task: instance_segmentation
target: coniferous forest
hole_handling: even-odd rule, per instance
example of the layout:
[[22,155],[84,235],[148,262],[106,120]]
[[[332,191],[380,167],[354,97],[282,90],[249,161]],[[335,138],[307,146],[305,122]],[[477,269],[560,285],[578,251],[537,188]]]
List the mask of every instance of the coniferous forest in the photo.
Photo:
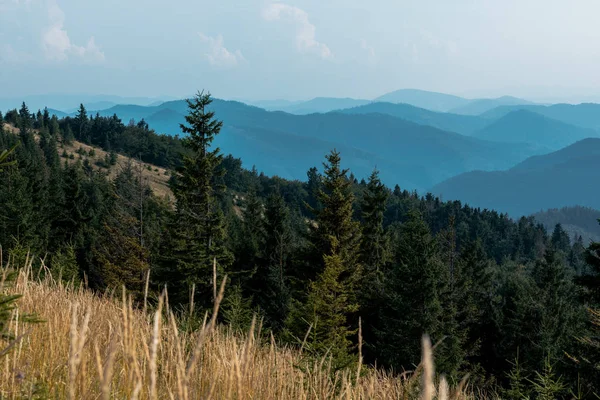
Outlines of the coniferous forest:
[[[123,122],[117,117],[88,114],[83,104],[75,117],[58,118],[46,110],[30,110],[25,104],[0,116],[0,151],[13,149],[0,164],[0,240],[3,264],[23,265],[33,257],[33,268],[57,279],[90,288],[99,295],[125,287],[139,305],[143,303],[145,283],[149,275],[151,303],[167,287],[170,304],[191,329],[201,324],[206,311],[212,310],[221,278],[229,278],[218,321],[234,330],[247,331],[255,314],[262,322],[262,335],[293,348],[301,348],[305,357],[330,357],[333,370],[348,368],[362,356],[366,365],[400,374],[414,369],[421,359],[421,335],[428,334],[435,345],[436,370],[456,386],[466,375],[470,384],[508,399],[594,398],[600,394],[600,243],[587,243],[580,237],[571,237],[559,223],[549,230],[531,216],[512,220],[508,215],[383,184],[376,169],[368,176],[356,176],[344,167],[344,154],[333,149],[323,157],[322,165],[306,165],[306,180],[293,182],[243,167],[242,160],[223,153],[212,141],[221,133],[222,121],[209,108],[211,96],[202,92],[188,102],[188,112],[179,137],[155,134],[144,120]],[[160,197],[142,177],[135,160],[169,170],[169,195]],[[92,146],[108,154],[102,162],[90,161],[90,153],[68,154],[64,148],[76,142]],[[116,163],[118,157],[127,156],[131,162]]]

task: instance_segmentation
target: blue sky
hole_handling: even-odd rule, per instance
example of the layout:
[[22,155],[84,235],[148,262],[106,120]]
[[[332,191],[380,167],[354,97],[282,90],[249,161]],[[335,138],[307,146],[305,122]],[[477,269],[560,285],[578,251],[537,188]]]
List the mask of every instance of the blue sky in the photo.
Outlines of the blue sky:
[[276,2],[265,0],[174,0],[169,2],[153,0],[0,0],[0,97],[53,93],[97,93],[127,96],[187,96],[204,87],[218,97],[248,99],[306,99],[318,96],[369,98],[400,88],[418,88],[475,97],[509,94],[537,99],[585,100],[600,92],[600,45],[599,2],[595,0],[562,1],[554,0],[369,0],[295,0]]

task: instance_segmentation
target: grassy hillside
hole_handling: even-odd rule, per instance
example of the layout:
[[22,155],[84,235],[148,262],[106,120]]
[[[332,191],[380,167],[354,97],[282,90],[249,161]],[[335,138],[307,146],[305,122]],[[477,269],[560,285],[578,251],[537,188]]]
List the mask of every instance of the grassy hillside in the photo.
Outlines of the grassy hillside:
[[[151,187],[155,195],[164,198],[172,198],[172,194],[168,184],[170,173],[167,169],[147,163],[142,162],[116,153],[116,163],[112,166],[107,165],[105,161],[110,155],[104,150],[99,147],[88,145],[75,140],[70,144],[62,144],[59,153],[62,159],[70,164],[74,163],[78,160],[88,160],[92,168],[106,173],[109,177],[114,178],[121,169],[130,164],[137,171],[142,175],[143,181]],[[19,130],[10,124],[4,124],[3,128],[7,131],[17,134]]]
[[[235,332],[217,324],[213,317],[203,322],[180,319],[169,307],[164,296],[146,312],[147,303],[133,308],[131,300],[117,292],[98,296],[85,289],[57,283],[49,277],[40,282],[32,278],[37,272],[25,267],[19,273],[16,285],[1,289],[7,293],[24,293],[12,313],[15,319],[10,328],[18,339],[3,357],[3,367],[0,372],[0,395],[3,399],[42,398],[65,399],[159,399],[172,398],[183,399],[388,399],[411,398],[432,399],[437,391],[439,399],[461,399],[469,397],[449,390],[445,381],[435,388],[431,346],[424,340],[424,363],[418,367],[416,375],[406,374],[395,376],[358,364],[337,372],[331,371],[327,359],[312,359],[304,356],[301,350],[280,346],[261,331],[260,322],[253,323],[247,333]],[[35,312],[44,322],[32,325],[23,323],[17,316]],[[224,288],[222,284],[213,316],[217,315]],[[189,330],[190,324],[197,324],[197,330]],[[10,343],[0,342],[3,350]]]
[[538,146],[543,149],[557,150],[583,139],[591,137],[598,137],[598,133],[595,130],[583,128],[546,117],[540,114],[525,110],[517,110],[511,112],[479,131],[474,136],[482,139],[502,142],[521,143],[526,142]]
[[437,185],[432,189],[433,193],[440,195],[446,200],[457,199],[464,201],[473,206],[506,212],[515,217],[531,214],[547,209],[578,205],[597,209],[600,208],[600,188],[592,182],[597,182],[597,173],[600,169],[600,139],[585,139],[557,152],[531,158],[509,170],[492,172],[475,171],[459,175]]

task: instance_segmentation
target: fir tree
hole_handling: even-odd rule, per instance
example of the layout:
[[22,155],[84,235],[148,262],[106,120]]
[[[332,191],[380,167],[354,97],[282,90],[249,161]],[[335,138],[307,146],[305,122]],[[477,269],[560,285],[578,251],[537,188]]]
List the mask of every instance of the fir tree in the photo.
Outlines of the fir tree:
[[311,344],[316,353],[322,355],[328,350],[332,356],[337,367],[345,366],[351,359],[351,342],[349,338],[355,331],[352,327],[356,323],[354,319],[359,308],[356,291],[362,272],[359,262],[360,240],[360,225],[352,219],[354,198],[346,170],[341,169],[341,159],[339,153],[334,150],[326,157],[325,170],[322,187],[318,194],[318,200],[323,208],[313,211],[316,215],[316,225],[311,228],[311,245],[315,255],[320,254],[323,261],[318,265],[316,279],[311,284],[306,303],[301,305],[297,304],[287,323],[292,333],[297,337],[302,336],[310,323],[314,330],[311,336]]
[[429,334],[434,341],[442,339],[443,332],[442,315],[443,311],[441,297],[447,281],[447,270],[441,261],[437,242],[432,236],[420,213],[413,209],[409,214],[409,219],[400,228],[394,264],[386,277],[385,284],[384,301],[386,305],[380,311],[381,326],[377,330],[377,346],[380,361],[396,368],[411,368],[420,361],[419,343],[423,334]]
[[389,239],[384,230],[383,224],[386,207],[386,202],[389,195],[388,189],[384,186],[379,178],[379,173],[376,169],[370,176],[361,204],[362,226],[361,259],[367,275],[369,279],[380,279],[371,274],[380,274],[391,260],[391,253],[389,245]]
[[290,285],[290,261],[294,248],[294,240],[289,212],[283,198],[278,194],[273,194],[268,197],[265,207],[263,250],[263,260],[253,279],[254,296],[257,305],[264,313],[267,319],[267,323],[275,330],[281,330],[289,310],[291,298]]
[[361,237],[359,223],[353,220],[353,209],[354,197],[351,184],[347,176],[348,170],[341,168],[341,161],[340,154],[334,150],[326,158],[325,169],[322,184],[317,193],[317,200],[320,205],[320,209],[311,209],[316,218],[315,224],[309,226],[312,257],[314,261],[312,279],[324,268],[323,256],[332,254],[334,238],[337,243],[338,252],[342,262],[350,271],[358,265],[360,252]]
[[183,156],[183,164],[179,171],[179,175],[172,180],[172,189],[176,198],[176,210],[170,226],[170,233],[163,246],[163,253],[158,273],[162,280],[170,285],[172,295],[185,300],[192,285],[196,287],[198,303],[207,307],[211,304],[213,292],[213,259],[217,261],[218,272],[221,276],[231,263],[231,255],[225,245],[225,233],[224,216],[216,201],[216,196],[223,188],[215,183],[220,173],[218,169],[222,159],[219,148],[211,149],[211,143],[222,127],[222,123],[214,118],[214,112],[206,110],[212,101],[210,94],[198,93],[194,99],[188,101],[189,114],[185,117],[187,125],[182,124],[181,129],[187,136],[183,141],[184,146],[190,151]]

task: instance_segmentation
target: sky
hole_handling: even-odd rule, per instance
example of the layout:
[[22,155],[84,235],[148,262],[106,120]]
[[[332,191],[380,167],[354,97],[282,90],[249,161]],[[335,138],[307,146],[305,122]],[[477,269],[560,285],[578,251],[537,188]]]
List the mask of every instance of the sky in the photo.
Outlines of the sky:
[[0,0],[0,98],[55,93],[75,94],[79,93],[130,96],[188,96],[200,89],[207,89],[216,97],[248,100],[277,99],[301,100],[321,96],[363,98],[370,99],[399,88],[413,88],[450,93],[470,97],[519,96],[534,100],[571,101],[600,100],[600,24],[596,21],[600,11],[599,0],[293,0],[277,2],[264,0]]

